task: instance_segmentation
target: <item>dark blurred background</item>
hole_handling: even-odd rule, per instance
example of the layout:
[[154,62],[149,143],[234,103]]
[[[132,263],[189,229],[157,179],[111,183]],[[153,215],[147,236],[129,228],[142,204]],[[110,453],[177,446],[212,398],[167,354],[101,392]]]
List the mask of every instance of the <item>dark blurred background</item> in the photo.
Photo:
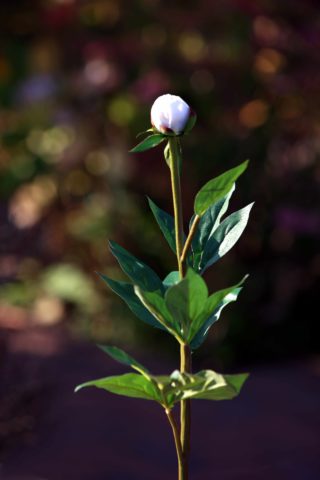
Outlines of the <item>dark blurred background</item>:
[[[252,160],[248,172],[239,180],[230,211],[256,200],[248,227],[236,247],[209,271],[206,278],[212,291],[234,284],[246,273],[251,274],[237,303],[227,307],[202,349],[194,354],[195,369],[214,368],[220,371],[252,370],[252,377],[240,398],[224,405],[205,402],[195,405],[194,456],[192,470],[194,479],[319,479],[320,473],[317,446],[319,439],[319,327],[317,301],[319,294],[320,256],[318,248],[320,233],[319,191],[320,177],[320,21],[318,0],[234,0],[214,1],[106,0],[88,1],[74,0],[0,1],[0,214],[1,218],[0,401],[0,478],[102,480],[174,478],[175,460],[169,432],[157,407],[91,390],[74,396],[73,385],[92,378],[123,371],[94,347],[97,342],[122,346],[159,372],[169,372],[178,366],[177,345],[166,335],[140,323],[94,273],[100,271],[114,278],[124,278],[106,245],[110,237],[156,269],[162,277],[175,268],[175,259],[159,232],[146,203],[146,194],[165,210],[172,211],[169,179],[161,148],[137,155],[129,154],[137,133],[149,127],[149,109],[157,96],[168,92],[182,96],[199,115],[195,129],[183,140],[184,158],[183,191],[186,226],[192,212],[194,194],[205,181],[248,158]],[[211,465],[213,447],[216,457]]]

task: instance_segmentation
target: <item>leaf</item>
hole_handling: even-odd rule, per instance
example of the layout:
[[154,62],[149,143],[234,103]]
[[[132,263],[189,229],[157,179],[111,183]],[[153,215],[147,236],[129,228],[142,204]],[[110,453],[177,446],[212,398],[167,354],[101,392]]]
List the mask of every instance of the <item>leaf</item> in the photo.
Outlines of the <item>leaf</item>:
[[172,271],[167,275],[163,281],[163,285],[165,289],[167,289],[180,281],[180,276],[179,271]]
[[210,266],[223,256],[233,247],[240,237],[244,230],[247,224],[253,203],[233,213],[223,220],[223,221],[209,238],[206,243],[199,267],[202,274],[209,266]]
[[[242,289],[241,286],[247,277],[247,275],[237,286],[231,287],[217,292],[209,297],[206,305],[207,311],[207,315],[206,319],[202,324],[194,335],[191,341],[191,346],[192,350],[196,349],[203,343],[207,336],[210,328],[215,322],[219,320],[222,311],[225,306],[232,302],[236,301],[239,294]],[[214,309],[214,304],[216,306]],[[211,310],[211,313],[208,312]]]
[[164,211],[159,208],[149,197],[147,197],[150,208],[164,236],[173,252],[176,253],[175,232],[174,218],[170,215]]
[[222,198],[229,192],[237,178],[244,172],[248,165],[248,160],[238,166],[231,169],[219,176],[211,180],[204,185],[200,190],[196,196],[195,200],[194,209],[196,214],[202,216],[211,205],[215,203]]
[[180,325],[177,320],[173,318],[166,305],[164,298],[157,292],[150,292],[144,291],[135,285],[135,291],[137,295],[140,299],[144,305],[165,328],[179,341],[183,338],[182,337]]
[[147,137],[141,142],[129,151],[132,153],[142,152],[155,147],[157,146],[164,141],[166,137],[164,135],[160,134],[154,134]]
[[148,266],[139,260],[127,251],[122,247],[113,241],[109,241],[110,248],[111,252],[115,257],[118,261],[122,269],[131,279],[135,284],[139,286],[143,289],[148,291],[152,291],[159,290],[163,291],[163,286],[161,281],[157,274]]
[[136,370],[140,373],[147,378],[150,378],[150,375],[147,369],[132,357],[122,350],[114,346],[110,346],[98,345],[101,350],[102,350],[108,355],[115,360]]
[[[207,300],[204,306],[204,315],[192,323],[188,340],[190,343],[196,335],[204,330],[207,334],[209,329],[214,322],[218,320],[216,316],[217,312],[221,312],[222,308],[220,307],[224,306],[225,299],[228,299],[228,303],[234,298],[235,294],[232,295],[233,292],[237,291],[241,287],[248,276],[247,274],[237,285],[232,286],[216,292],[210,295]],[[229,295],[231,294],[231,298]]]
[[103,389],[115,394],[121,395],[134,398],[140,398],[148,400],[153,400],[161,403],[160,393],[156,385],[150,380],[139,374],[132,373],[131,373],[103,378],[86,382],[77,386],[74,392],[78,392],[80,389],[88,387],[95,387]]
[[147,324],[160,329],[165,330],[164,326],[155,319],[155,318],[142,303],[141,301],[135,293],[133,285],[128,283],[114,280],[111,279],[105,275],[99,273],[100,277],[104,280],[111,289],[125,301],[132,312],[141,320]]
[[[227,400],[236,397],[239,393],[244,383],[248,377],[248,373],[233,375],[222,375],[210,370],[205,370],[189,376],[193,378],[194,385],[193,386],[190,380],[190,389],[184,389],[181,399],[193,399],[216,400]],[[202,378],[202,383],[198,381]]]
[[136,135],[136,138],[140,138],[139,137],[151,132],[155,133],[154,132],[154,130],[155,129],[151,128],[144,131],[140,132]]
[[201,276],[196,274],[192,269],[189,269],[185,278],[168,289],[165,295],[165,303],[168,310],[180,327],[180,331],[184,339],[188,340],[192,323],[197,321],[198,317],[202,315],[208,296],[208,291],[205,283]]
[[[227,195],[209,207],[202,217],[201,217],[191,244],[191,264],[195,271],[199,271],[200,270],[201,259],[206,246],[207,241],[219,225],[222,217],[226,211],[227,211],[230,199],[235,189],[235,184],[233,184]],[[193,216],[190,222],[190,229],[192,224],[194,216]]]
[[153,400],[159,403],[165,408],[171,408],[182,399],[195,399],[218,400],[230,399],[238,395],[249,374],[227,375],[222,375],[210,370],[206,370],[193,374],[187,374],[175,371],[169,376],[152,376],[148,377],[134,373],[130,373],[122,375],[103,378],[86,382],[77,386],[74,391],[77,392],[82,388],[95,387],[103,389],[112,393],[129,397]]

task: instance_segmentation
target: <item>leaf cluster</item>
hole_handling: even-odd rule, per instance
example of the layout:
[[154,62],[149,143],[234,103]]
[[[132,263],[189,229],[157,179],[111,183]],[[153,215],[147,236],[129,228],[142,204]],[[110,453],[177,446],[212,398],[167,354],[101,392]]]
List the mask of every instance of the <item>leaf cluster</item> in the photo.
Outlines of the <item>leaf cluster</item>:
[[[121,268],[129,278],[129,282],[114,280],[101,273],[101,277],[113,291],[123,299],[131,310],[140,320],[153,327],[167,331],[182,345],[189,345],[194,351],[204,342],[212,325],[218,321],[224,307],[237,299],[246,277],[234,285],[210,294],[202,275],[206,269],[216,262],[230,250],[239,239],[247,224],[253,203],[225,217],[230,199],[235,189],[235,181],[246,170],[248,162],[244,163],[207,182],[196,195],[194,205],[194,214],[190,221],[188,235],[184,235],[185,247],[185,261],[188,268],[185,276],[182,280],[177,271],[172,271],[162,280],[154,270],[113,241],[109,242],[111,252],[117,260]],[[76,388],[95,386],[114,393],[157,401],[166,408],[171,408],[175,403],[189,398],[214,400],[232,398],[238,393],[248,375],[224,376],[208,370],[191,375],[174,372],[169,376],[155,376],[126,353],[114,347],[100,347],[108,354],[115,359],[131,367],[138,372],[91,381]],[[149,205],[157,223],[172,251],[176,254],[175,231],[175,223],[173,217],[164,211],[148,198]],[[155,133],[150,140],[159,144],[160,140]]]

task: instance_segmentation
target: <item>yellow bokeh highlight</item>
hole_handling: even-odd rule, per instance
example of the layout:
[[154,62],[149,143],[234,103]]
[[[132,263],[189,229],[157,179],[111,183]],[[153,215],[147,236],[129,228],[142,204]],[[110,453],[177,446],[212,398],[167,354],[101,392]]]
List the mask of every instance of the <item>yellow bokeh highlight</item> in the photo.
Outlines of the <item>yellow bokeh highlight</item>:
[[187,61],[195,62],[203,59],[207,52],[207,46],[203,37],[199,33],[195,32],[187,32],[189,33],[184,33],[179,37],[178,42],[178,46],[180,53],[184,56]]
[[107,110],[108,115],[111,121],[116,125],[122,127],[128,125],[133,119],[136,113],[136,107],[134,102],[131,98],[127,97],[117,97],[112,100],[109,104]]
[[254,67],[257,72],[268,75],[273,75],[279,72],[284,66],[286,62],[284,55],[283,55],[276,50],[267,48],[259,51],[255,59]]
[[249,102],[243,106],[240,110],[239,115],[239,120],[242,125],[248,128],[256,128],[262,125],[266,122],[268,115],[269,107],[267,103],[262,100],[258,99]]
[[66,192],[71,194],[75,196],[82,196],[86,194],[91,190],[92,186],[92,181],[89,175],[82,170],[78,169],[69,172],[66,176],[63,183],[63,188]]
[[58,161],[61,154],[70,146],[74,143],[76,135],[74,129],[70,126],[56,126],[47,130],[35,129],[31,130],[26,140],[27,148],[33,153],[45,156],[50,161]]
[[107,152],[102,149],[101,149],[90,152],[85,159],[85,165],[89,173],[93,175],[97,176],[105,174],[109,171],[111,164],[111,159]]

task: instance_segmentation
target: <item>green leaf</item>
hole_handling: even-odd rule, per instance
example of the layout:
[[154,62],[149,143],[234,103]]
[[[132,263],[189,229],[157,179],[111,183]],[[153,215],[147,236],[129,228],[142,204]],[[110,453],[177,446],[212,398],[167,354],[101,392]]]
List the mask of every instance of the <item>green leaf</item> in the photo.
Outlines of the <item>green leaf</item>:
[[[216,322],[218,319],[223,307],[228,303],[236,300],[238,292],[240,288],[243,284],[248,276],[247,274],[237,285],[232,286],[216,292],[210,295],[207,300],[204,307],[204,315],[192,323],[189,337],[187,341],[191,342],[197,334],[205,333],[207,336],[208,331],[212,324]],[[218,311],[219,315],[217,316]]]
[[180,281],[180,276],[179,271],[172,271],[167,275],[163,281],[163,285],[165,289],[167,289]]
[[157,146],[164,141],[166,137],[162,134],[154,134],[149,136],[129,151],[132,153],[142,152],[148,150]]
[[109,243],[111,252],[115,257],[118,261],[122,269],[131,279],[134,283],[143,289],[149,291],[153,291],[158,290],[163,291],[163,286],[161,281],[157,274],[148,266],[139,260],[123,248],[114,242],[110,241]]
[[174,218],[170,215],[161,209],[148,197],[147,197],[150,208],[164,236],[173,252],[176,253],[175,232]]
[[223,308],[230,303],[236,301],[239,294],[242,289],[242,285],[248,276],[245,276],[237,285],[219,291],[209,296],[205,308],[206,313],[205,320],[201,318],[197,326],[196,323],[190,335],[191,347],[194,351],[203,343],[207,336],[210,328],[215,322],[219,320]]
[[140,138],[139,137],[147,134],[148,133],[152,133],[150,132],[154,133],[154,129],[152,128],[148,129],[144,131],[140,132],[136,135],[136,138]]
[[166,305],[163,297],[157,292],[152,292],[144,291],[136,285],[135,287],[135,293],[140,299],[143,304],[154,316],[178,341],[182,339],[180,326],[177,320],[173,318]]
[[116,376],[112,376],[86,382],[77,386],[75,392],[87,387],[94,387],[103,389],[112,393],[129,397],[138,398],[155,401],[167,408],[171,408],[182,399],[193,399],[222,400],[234,398],[240,391],[249,374],[227,375],[222,375],[210,370],[205,370],[194,374],[187,374],[175,371],[169,376],[151,376],[149,377],[138,374],[132,373]]
[[244,383],[248,377],[248,373],[235,375],[222,375],[210,370],[203,370],[194,375],[190,375],[190,389],[184,389],[181,399],[193,399],[216,400],[227,400],[236,397],[239,393]]
[[[219,225],[222,217],[225,213],[227,211],[230,199],[235,189],[235,184],[233,184],[227,195],[209,207],[200,220],[191,245],[191,258],[190,262],[195,271],[201,271],[200,267],[202,256],[209,238],[214,232]],[[194,216],[193,216],[190,222],[190,229],[192,224]]]
[[134,291],[134,286],[128,283],[114,280],[111,279],[105,275],[99,273],[100,277],[104,280],[111,289],[125,301],[132,312],[141,320],[147,324],[153,327],[165,330],[164,326],[155,319],[155,318],[142,303]]
[[192,322],[197,322],[199,317],[201,317],[208,297],[208,291],[205,283],[201,276],[196,274],[192,269],[189,269],[185,278],[168,289],[165,295],[165,303],[167,308],[171,315],[179,325],[181,334],[185,340],[188,340]]
[[202,255],[200,265],[198,267],[201,273],[227,253],[236,243],[246,227],[253,204],[253,202],[247,206],[233,213],[223,220],[222,222],[208,239],[205,245],[205,248]]
[[237,178],[244,172],[248,165],[248,160],[238,166],[231,169],[219,176],[211,180],[204,185],[200,190],[196,196],[195,200],[194,209],[196,214],[202,216],[211,205],[215,203],[222,198],[229,192]]
[[157,386],[150,380],[139,374],[133,373],[129,373],[124,375],[112,376],[90,381],[77,386],[74,392],[78,392],[80,389],[88,387],[95,387],[103,389],[112,393],[129,397],[156,401],[160,403],[162,402]]
[[110,346],[98,345],[101,350],[102,350],[108,355],[115,360],[136,370],[140,373],[147,378],[150,378],[150,375],[147,369],[132,357],[122,350],[114,346]]

